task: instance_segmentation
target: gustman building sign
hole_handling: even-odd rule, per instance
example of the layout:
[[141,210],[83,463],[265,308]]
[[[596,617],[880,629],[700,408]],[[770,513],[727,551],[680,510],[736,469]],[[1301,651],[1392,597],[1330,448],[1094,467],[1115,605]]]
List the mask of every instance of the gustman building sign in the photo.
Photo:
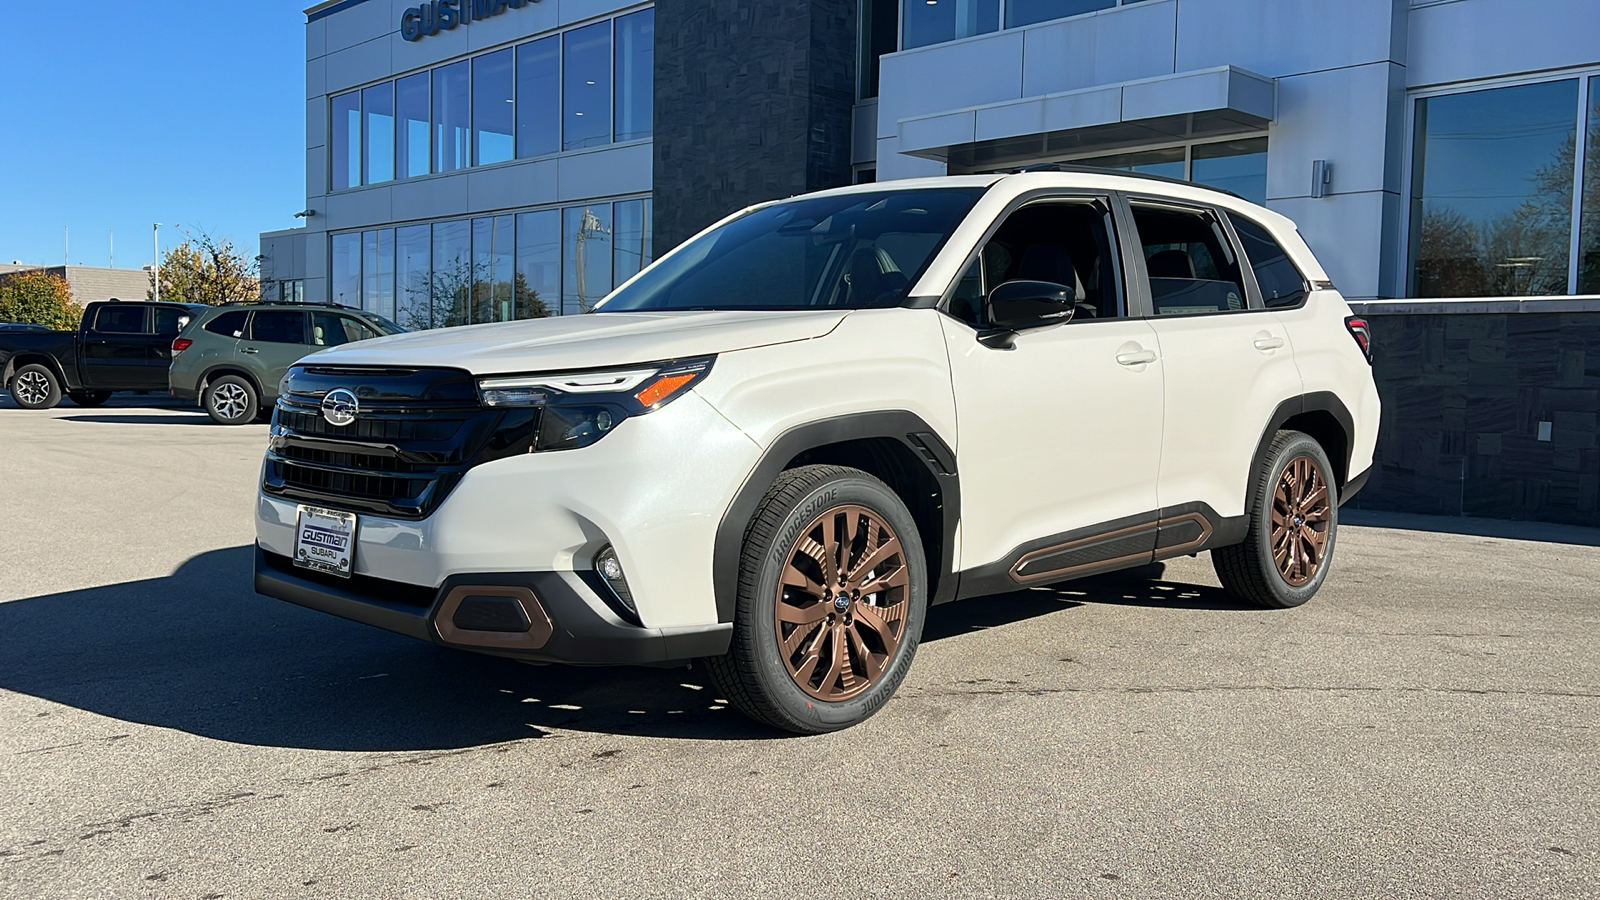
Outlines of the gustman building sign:
[[532,5],[540,0],[430,0],[407,10],[402,14],[400,28],[402,37],[407,41],[413,41],[480,20],[501,14],[510,9],[518,9]]

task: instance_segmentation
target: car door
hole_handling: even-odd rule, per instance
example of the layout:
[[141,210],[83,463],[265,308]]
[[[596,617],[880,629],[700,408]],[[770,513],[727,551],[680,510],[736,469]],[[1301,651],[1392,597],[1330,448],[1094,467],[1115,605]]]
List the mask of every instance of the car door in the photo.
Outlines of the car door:
[[307,314],[299,310],[257,310],[252,315],[247,339],[240,342],[236,359],[249,369],[264,392],[264,399],[275,397],[278,382],[293,364],[316,348],[310,346]]
[[149,307],[141,303],[107,303],[98,307],[89,326],[80,336],[80,371],[86,389],[134,389],[142,386],[146,378],[150,331]]
[[[1162,366],[1151,325],[1129,312],[1122,259],[1109,197],[1048,197],[1013,210],[975,256],[948,302],[944,325],[957,406],[957,461],[961,479],[961,568],[983,570],[984,590],[998,590],[1004,582],[1027,583],[1056,580],[1149,557],[1153,549],[1163,402]],[[982,299],[999,284],[1012,280],[1037,280],[1083,288],[1085,299],[1069,322],[1021,331],[1008,340],[989,339]]]
[[173,360],[172,343],[192,319],[193,313],[182,307],[154,307],[152,311],[154,335],[147,341],[145,367],[141,387],[152,389],[164,389],[168,387],[169,371]]
[[1213,517],[1243,516],[1248,483],[1263,430],[1280,403],[1301,393],[1301,381],[1286,328],[1245,285],[1241,253],[1221,214],[1212,208],[1130,197],[1126,211],[1138,244],[1136,284],[1146,299],[1164,367],[1166,397],[1159,483],[1160,504],[1167,514],[1194,509]]

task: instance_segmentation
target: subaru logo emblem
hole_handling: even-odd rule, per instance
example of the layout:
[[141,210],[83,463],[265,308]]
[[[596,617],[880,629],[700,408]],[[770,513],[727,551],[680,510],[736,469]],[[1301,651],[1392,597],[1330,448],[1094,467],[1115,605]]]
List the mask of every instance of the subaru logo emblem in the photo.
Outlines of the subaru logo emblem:
[[322,401],[321,408],[324,419],[331,425],[340,427],[350,425],[359,413],[359,403],[355,394],[347,389],[339,388],[328,392]]
[[840,593],[834,600],[834,605],[837,610],[842,612],[850,607],[851,599],[848,595]]

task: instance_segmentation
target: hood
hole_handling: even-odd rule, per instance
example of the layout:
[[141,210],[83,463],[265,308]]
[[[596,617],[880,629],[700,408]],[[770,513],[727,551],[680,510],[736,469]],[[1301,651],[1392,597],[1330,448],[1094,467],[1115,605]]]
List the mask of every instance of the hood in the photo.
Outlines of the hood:
[[586,314],[429,330],[352,343],[313,354],[305,360],[320,365],[340,365],[461,368],[479,375],[607,367],[712,354],[821,337],[832,331],[847,314],[843,311],[687,311]]

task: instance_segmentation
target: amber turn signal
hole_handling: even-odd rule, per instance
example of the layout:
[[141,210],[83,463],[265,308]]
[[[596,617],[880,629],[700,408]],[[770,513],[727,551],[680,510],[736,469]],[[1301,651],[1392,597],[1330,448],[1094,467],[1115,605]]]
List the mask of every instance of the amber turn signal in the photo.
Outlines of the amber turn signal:
[[645,407],[652,407],[675,394],[695,380],[701,372],[686,372],[661,377],[636,394],[635,399]]

